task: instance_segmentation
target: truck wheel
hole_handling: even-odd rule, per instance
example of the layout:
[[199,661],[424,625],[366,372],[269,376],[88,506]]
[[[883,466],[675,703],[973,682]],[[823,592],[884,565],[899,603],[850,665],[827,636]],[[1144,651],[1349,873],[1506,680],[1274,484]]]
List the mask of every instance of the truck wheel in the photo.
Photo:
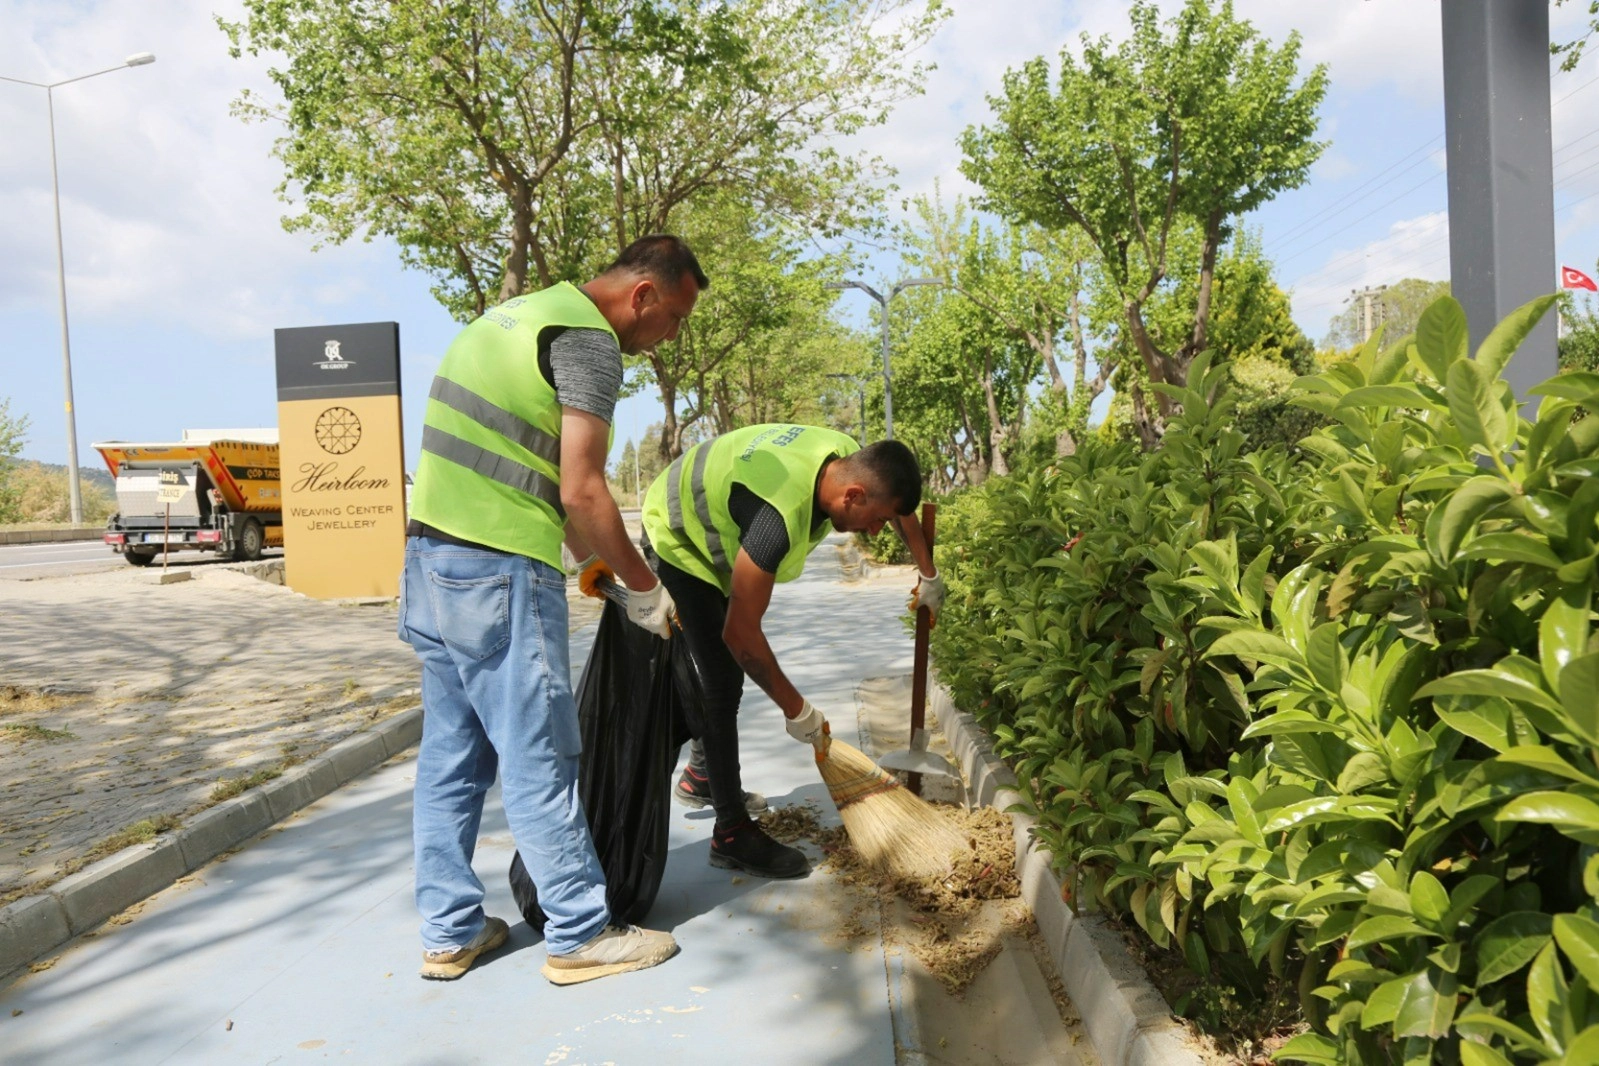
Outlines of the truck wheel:
[[157,557],[159,553],[144,549],[124,548],[122,553],[129,564],[140,567],[149,566]]
[[261,557],[264,546],[264,531],[260,522],[254,518],[247,518],[240,531],[234,555],[235,561],[255,561]]

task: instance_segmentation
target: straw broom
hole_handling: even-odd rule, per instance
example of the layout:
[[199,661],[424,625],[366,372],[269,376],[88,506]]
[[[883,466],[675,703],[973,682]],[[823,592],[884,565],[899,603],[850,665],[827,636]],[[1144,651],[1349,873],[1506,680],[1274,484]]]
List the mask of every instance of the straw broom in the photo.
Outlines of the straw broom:
[[910,879],[942,875],[949,871],[953,854],[970,847],[965,837],[924,800],[908,791],[860,750],[839,740],[832,740],[825,755],[817,757],[818,767],[857,854],[867,865]]

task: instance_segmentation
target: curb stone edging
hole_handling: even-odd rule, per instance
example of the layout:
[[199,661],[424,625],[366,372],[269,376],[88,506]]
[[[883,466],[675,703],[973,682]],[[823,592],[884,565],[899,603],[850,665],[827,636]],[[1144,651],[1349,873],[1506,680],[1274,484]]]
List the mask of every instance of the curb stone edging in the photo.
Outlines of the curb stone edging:
[[72,528],[35,530],[16,530],[0,531],[0,545],[19,545],[49,543],[61,543],[79,541],[97,541],[102,539],[105,532],[104,525]]
[[[1053,870],[1051,852],[1032,834],[1038,819],[1027,814],[1011,813],[1015,836],[1017,871],[1023,898],[1032,911],[1051,958],[1103,1066],[1204,1066],[1201,1057],[1187,1046],[1186,1033],[1140,966],[1100,915],[1075,915],[1062,898],[1062,887]],[[991,742],[972,716],[957,709],[946,687],[936,682],[927,691],[930,706],[968,783],[969,804],[994,806],[1003,811],[1022,800],[1013,772],[992,752]]]
[[414,746],[420,739],[423,713],[418,706],[349,736],[316,757],[239,796],[210,807],[154,841],[130,846],[69,876],[36,895],[24,897],[0,908],[0,988],[26,973],[29,964],[214,859],[218,855],[262,833],[284,818]]

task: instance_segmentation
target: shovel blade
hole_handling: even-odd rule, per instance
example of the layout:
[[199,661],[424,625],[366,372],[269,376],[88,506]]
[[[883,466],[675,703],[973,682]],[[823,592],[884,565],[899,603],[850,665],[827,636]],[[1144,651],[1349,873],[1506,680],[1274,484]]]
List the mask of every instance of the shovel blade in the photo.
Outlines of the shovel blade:
[[911,749],[887,753],[878,759],[878,764],[885,769],[924,774],[931,774],[959,778],[959,772],[949,760],[925,750]]

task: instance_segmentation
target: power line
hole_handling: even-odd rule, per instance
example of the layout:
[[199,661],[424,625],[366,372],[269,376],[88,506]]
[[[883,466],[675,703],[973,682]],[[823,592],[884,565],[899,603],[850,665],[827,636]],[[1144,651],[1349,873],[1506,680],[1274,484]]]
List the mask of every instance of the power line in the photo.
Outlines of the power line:
[[1365,182],[1344,194],[1315,214],[1299,223],[1276,239],[1281,242],[1288,242],[1318,227],[1318,220],[1326,216],[1334,216],[1344,209],[1340,206],[1351,200],[1360,198],[1360,194],[1375,182],[1420,152],[1424,154],[1394,175],[1376,186],[1378,188],[1391,183],[1404,173],[1426,161],[1434,144],[1444,138],[1440,134],[1407,153]]
[[[1346,226],[1352,226],[1369,218],[1421,188],[1443,177],[1445,173],[1441,172],[1426,178],[1364,215],[1346,224]],[[1342,234],[1334,233],[1313,244],[1308,246],[1278,262],[1279,266],[1298,258],[1328,242],[1336,239]]]

